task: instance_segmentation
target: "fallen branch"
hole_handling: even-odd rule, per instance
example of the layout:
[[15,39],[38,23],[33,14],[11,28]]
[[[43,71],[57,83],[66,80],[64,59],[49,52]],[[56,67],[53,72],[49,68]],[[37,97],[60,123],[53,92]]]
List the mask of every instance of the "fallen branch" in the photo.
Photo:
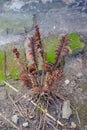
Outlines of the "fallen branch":
[[18,130],[20,130],[15,124],[8,119],[1,113],[0,112],[0,117],[1,117],[9,123],[15,128]]
[[5,81],[3,81],[5,84],[16,92],[19,92],[19,90],[15,88],[7,82]]

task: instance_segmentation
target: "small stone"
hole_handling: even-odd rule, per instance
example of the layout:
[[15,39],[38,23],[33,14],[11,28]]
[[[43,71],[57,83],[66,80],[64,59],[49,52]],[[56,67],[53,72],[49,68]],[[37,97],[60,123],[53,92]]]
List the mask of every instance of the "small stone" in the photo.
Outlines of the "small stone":
[[71,128],[76,128],[76,124],[73,122],[71,122]]
[[23,123],[23,127],[25,128],[29,127],[29,123],[28,122],[24,122],[26,123]]
[[12,117],[12,121],[16,124],[17,124],[19,119],[17,115],[13,115]]
[[83,78],[83,74],[81,73],[79,73],[75,76],[78,76],[76,77],[80,79]]
[[32,119],[34,118],[34,115],[29,115],[29,118]]
[[68,100],[64,101],[62,109],[62,118],[65,119],[70,119],[68,118],[72,115],[72,111],[70,107],[70,102],[71,101]]
[[65,84],[67,85],[71,82],[68,80],[69,79],[65,80]]

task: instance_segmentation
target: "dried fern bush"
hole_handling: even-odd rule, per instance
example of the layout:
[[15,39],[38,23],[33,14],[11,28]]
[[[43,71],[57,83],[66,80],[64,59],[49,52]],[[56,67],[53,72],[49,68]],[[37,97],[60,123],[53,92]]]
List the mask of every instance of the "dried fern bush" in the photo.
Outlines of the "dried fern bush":
[[[56,94],[52,92],[52,87],[53,87],[55,82],[57,81],[58,82],[62,76],[63,74],[63,65],[61,68],[60,64],[62,60],[63,61],[65,57],[68,53],[69,52],[69,48],[68,46],[69,40],[67,35],[62,36],[60,40],[60,45],[58,42],[58,46],[56,51],[55,49],[56,57],[55,61],[53,65],[50,65],[46,60],[46,56],[42,42],[40,33],[38,25],[36,25],[35,28],[35,32],[33,36],[29,38],[27,45],[25,49],[26,53],[27,65],[24,63],[20,57],[20,52],[16,49],[18,48],[13,48],[13,52],[15,55],[18,63],[19,63],[21,69],[20,78],[21,82],[22,80],[23,85],[27,87],[32,93],[33,95],[32,100],[38,104],[36,105],[38,105],[45,110],[46,109],[49,113],[51,107],[55,106],[55,108],[54,108],[56,112],[61,108],[61,103],[58,102],[60,102],[59,99],[60,98],[63,100],[62,96]],[[37,124],[37,128],[35,129],[39,130],[41,128],[44,130],[46,126],[45,126],[45,122],[41,115],[44,112],[42,111],[39,116],[40,122],[38,120]],[[41,71],[41,76],[39,73],[39,64],[38,57],[41,57],[42,61],[41,66],[42,70]],[[48,120],[46,117],[45,120]],[[56,119],[56,115],[54,115],[55,117]],[[42,123],[43,121],[44,123]],[[36,113],[36,110],[35,111]],[[45,118],[45,115],[44,116]]]

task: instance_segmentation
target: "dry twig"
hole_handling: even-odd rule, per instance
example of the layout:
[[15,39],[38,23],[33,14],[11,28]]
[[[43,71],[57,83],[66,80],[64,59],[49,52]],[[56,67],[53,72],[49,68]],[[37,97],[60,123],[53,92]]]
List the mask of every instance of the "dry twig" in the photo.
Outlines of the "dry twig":
[[14,87],[7,82],[5,81],[3,81],[7,86],[16,92],[19,92],[19,90]]
[[22,117],[25,117],[23,115],[16,104],[15,103],[11,96],[9,94],[9,97],[15,107]]

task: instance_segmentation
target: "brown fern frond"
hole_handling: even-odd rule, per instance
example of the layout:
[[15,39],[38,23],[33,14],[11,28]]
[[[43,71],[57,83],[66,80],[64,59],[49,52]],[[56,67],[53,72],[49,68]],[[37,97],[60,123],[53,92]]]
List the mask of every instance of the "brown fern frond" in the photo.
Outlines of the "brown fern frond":
[[36,44],[37,49],[41,55],[41,56],[43,60],[44,63],[45,59],[45,54],[44,49],[42,44],[41,37],[38,25],[36,25],[35,28],[35,32],[33,36],[35,44]]
[[31,44],[30,45],[32,49],[32,53],[34,62],[37,68],[38,66],[37,54],[37,50],[35,46],[34,38],[32,36],[30,40],[31,42]]
[[59,64],[64,58],[68,53],[69,52],[69,48],[67,47],[67,43],[68,44],[70,40],[69,40],[67,35],[64,36],[63,35],[60,41],[60,45],[59,43],[58,48],[56,51],[56,55],[57,55],[53,68],[54,71],[58,66]]
[[41,37],[38,25],[36,25],[35,28],[35,32],[33,36],[34,41],[36,48],[37,52],[41,55],[42,59],[42,64],[44,65],[41,65],[45,67],[42,68],[42,75],[41,82],[41,86],[43,86],[45,77],[44,72],[44,70],[48,70],[47,69],[44,64],[46,60],[45,59],[45,54],[43,46],[41,39]]

